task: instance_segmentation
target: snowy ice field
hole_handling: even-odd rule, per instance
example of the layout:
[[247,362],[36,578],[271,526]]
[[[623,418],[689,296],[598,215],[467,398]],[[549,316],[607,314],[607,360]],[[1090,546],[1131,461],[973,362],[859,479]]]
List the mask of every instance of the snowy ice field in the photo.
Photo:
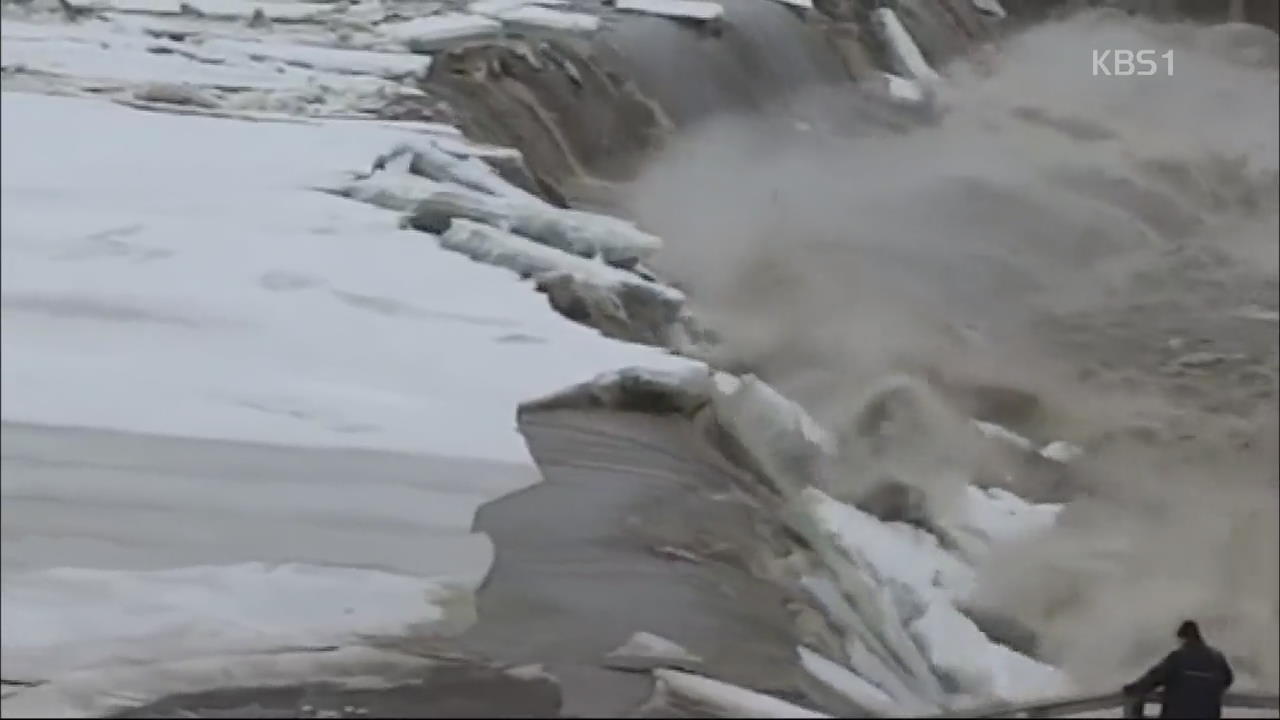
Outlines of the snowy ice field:
[[[441,249],[429,236],[400,228],[396,214],[312,189],[351,171],[366,170],[375,156],[422,134],[375,122],[256,122],[145,112],[94,98],[5,91],[2,101],[3,420],[14,422],[317,448],[353,448],[476,462],[425,461],[428,472],[373,472],[352,461],[348,476],[325,477],[323,458],[300,464],[316,473],[224,467],[247,477],[113,466],[83,474],[32,463],[15,472],[35,441],[41,462],[66,453],[5,426],[3,666],[6,680],[40,680],[79,668],[119,662],[340,643],[362,632],[400,633],[441,619],[457,587],[465,593],[481,580],[493,554],[486,540],[469,532],[476,507],[537,479],[513,417],[516,403],[623,365],[686,366],[654,349],[616,343],[562,318],[513,274]],[[42,25],[5,20],[4,60],[97,81],[173,80],[196,68],[214,67],[223,83],[229,68],[144,51],[155,43],[111,25]],[[315,76],[246,61],[251,79],[306,86]],[[383,54],[351,52],[368,60],[352,67],[388,70]],[[392,57],[424,67],[427,58],[400,53]],[[322,47],[293,46],[311,60]],[[95,33],[114,47],[83,41]],[[441,140],[466,144],[438,127]]]
[[367,448],[527,462],[511,411],[517,402],[629,363],[681,365],[651,349],[607,341],[592,330],[565,321],[513,274],[444,251],[422,233],[399,229],[391,213],[309,189],[334,174],[363,167],[396,142],[414,139],[406,133],[355,124],[307,125],[238,122],[141,112],[94,100],[11,94],[4,95],[4,417],[9,420],[273,443]]
[[[516,403],[626,364],[685,365],[650,349],[617,343],[561,318],[513,274],[443,250],[421,233],[398,229],[396,215],[308,188],[332,172],[361,167],[404,135],[358,124],[301,125],[190,118],[138,111],[96,100],[9,93],[3,94],[3,420],[288,445],[374,449],[531,465],[513,418]],[[133,578],[66,571],[4,578],[6,668],[15,646],[40,642],[39,629],[74,631],[59,605],[89,626],[133,636],[129,623],[166,622],[177,598],[144,620],[100,601],[141,602],[155,583],[176,585],[196,607],[229,591],[290,606],[317,595],[333,607],[335,626],[350,625],[339,602],[318,587],[350,585],[349,571],[240,565]],[[446,477],[434,498],[431,476],[420,478],[421,489],[380,486],[365,494],[317,482],[251,488],[136,484],[28,488],[16,478],[5,478],[4,498],[31,492],[70,506],[102,494],[115,503],[155,504],[199,518],[221,504],[287,504],[297,513],[313,513],[322,532],[325,512],[387,517],[447,499],[457,511],[456,532],[466,533],[475,507],[534,477],[513,471],[511,483],[458,491]],[[402,603],[427,581],[369,575],[363,581],[402,600],[370,618],[383,627],[394,617],[416,623],[434,611],[424,602]],[[347,558],[353,564],[384,564],[374,542],[368,557]]]
[[[414,18],[383,34],[359,32],[359,47],[331,48],[292,24],[263,40],[239,25],[180,17],[168,5],[147,4],[150,14],[118,13],[74,25],[5,19],[3,51],[5,69],[21,68],[0,97],[3,349],[0,378],[5,445],[2,662],[5,679],[49,684],[6,695],[5,712],[101,712],[103,687],[152,693],[231,681],[216,657],[349,643],[368,633],[432,632],[441,621],[467,621],[468,601],[493,556],[486,539],[469,532],[476,507],[537,479],[513,416],[517,404],[625,366],[684,371],[697,365],[651,348],[618,343],[560,317],[517,275],[447,250],[427,234],[401,229],[397,213],[318,191],[400,143],[430,141],[460,156],[484,153],[449,128],[319,116],[357,114],[430,60],[404,48],[495,25],[494,17],[586,30],[591,24],[540,3],[507,2],[476,15]],[[964,592],[971,568],[916,530],[885,524],[828,498],[814,497],[814,515],[873,582],[896,581],[878,603],[923,603],[930,610],[904,629],[936,665],[953,670],[978,652],[990,657],[990,671],[969,679],[972,691],[1007,697],[1043,691],[1061,681],[1050,669],[987,641],[950,603]],[[974,490],[969,523],[997,542],[1052,521],[1055,509]],[[865,703],[903,702],[892,690],[806,655],[811,672]],[[206,3],[201,8],[247,18],[257,6],[279,20],[338,12],[328,7],[283,3]],[[180,114],[135,108],[151,81],[192,83]],[[195,51],[145,31],[195,28],[207,34]],[[180,661],[171,674],[129,675],[124,663]],[[717,693],[716,684],[669,674],[663,682],[691,693]],[[293,666],[292,676],[324,674],[317,661]],[[376,450],[394,469],[348,454]],[[368,15],[379,3],[360,3],[344,12]],[[753,702],[730,692],[727,707]],[[70,428],[120,431],[110,437]]]

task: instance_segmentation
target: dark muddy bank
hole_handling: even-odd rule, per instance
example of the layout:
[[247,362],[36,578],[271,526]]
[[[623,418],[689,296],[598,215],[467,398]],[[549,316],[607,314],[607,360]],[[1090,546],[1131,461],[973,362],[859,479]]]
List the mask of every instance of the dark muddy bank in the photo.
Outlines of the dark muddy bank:
[[728,464],[703,438],[697,420],[674,414],[653,415],[612,410],[550,410],[522,411],[519,424],[544,475],[543,483],[485,506],[477,516],[476,529],[490,534],[497,548],[494,566],[476,601],[480,622],[459,640],[464,650],[509,664],[540,663],[561,682],[565,716],[622,716],[644,704],[653,690],[650,675],[608,669],[606,656],[638,632],[648,632],[671,640],[702,659],[717,678],[783,697],[804,701],[796,650],[799,640],[795,619],[803,603],[797,593],[760,576],[771,547],[782,546],[780,521],[743,491],[754,482],[742,471]]
[[[448,105],[450,118],[472,138],[521,150],[543,196],[562,205],[619,207],[609,199],[611,184],[633,180],[641,165],[673,134],[719,114],[774,111],[814,88],[835,87],[849,95],[840,108],[797,107],[794,114],[808,123],[808,115],[844,114],[843,123],[895,127],[913,119],[885,101],[880,72],[899,72],[870,13],[883,4],[872,0],[817,0],[812,11],[759,0],[724,0],[724,19],[711,23],[686,22],[604,11],[604,29],[590,38],[536,30],[453,46],[439,55],[423,85],[430,95]],[[892,4],[926,60],[936,68],[956,58],[988,55],[1002,37],[1048,18],[1089,6],[1111,6],[1162,19],[1213,23],[1244,21],[1280,30],[1277,6],[1272,0],[1120,0],[1004,0],[1005,18],[995,17],[970,0],[905,0]],[[582,12],[600,13],[603,9],[580,2]]]
[[[454,120],[472,138],[519,149],[548,199],[580,205],[608,204],[608,185],[633,179],[647,156],[660,149],[670,134],[721,113],[773,109],[797,92],[824,86],[853,86],[852,81],[871,79],[878,69],[892,67],[868,20],[875,3],[849,0],[827,0],[811,12],[760,0],[725,0],[723,20],[706,24],[639,15],[608,14],[602,31],[590,39],[542,32],[463,44],[442,53],[433,65],[423,89],[448,103]],[[928,3],[902,3],[900,17],[933,61],[956,55],[992,37],[995,27],[967,0],[946,0]]]

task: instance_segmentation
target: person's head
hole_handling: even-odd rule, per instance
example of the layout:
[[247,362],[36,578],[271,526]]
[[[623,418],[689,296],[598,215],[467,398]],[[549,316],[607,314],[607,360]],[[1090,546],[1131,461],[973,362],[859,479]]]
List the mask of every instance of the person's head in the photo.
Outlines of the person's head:
[[1176,634],[1177,638],[1184,643],[1191,643],[1204,642],[1197,623],[1192,620],[1185,620],[1179,627]]

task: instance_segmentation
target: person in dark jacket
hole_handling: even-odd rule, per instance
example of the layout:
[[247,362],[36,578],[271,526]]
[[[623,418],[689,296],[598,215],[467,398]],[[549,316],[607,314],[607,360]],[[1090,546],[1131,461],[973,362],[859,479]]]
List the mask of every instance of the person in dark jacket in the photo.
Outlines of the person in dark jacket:
[[1223,697],[1234,681],[1233,671],[1223,654],[1205,642],[1196,622],[1188,620],[1181,624],[1176,634],[1182,644],[1136,681],[1124,687],[1125,694],[1135,698],[1145,696],[1157,689],[1163,689],[1161,718],[1185,720],[1217,720],[1221,718]]

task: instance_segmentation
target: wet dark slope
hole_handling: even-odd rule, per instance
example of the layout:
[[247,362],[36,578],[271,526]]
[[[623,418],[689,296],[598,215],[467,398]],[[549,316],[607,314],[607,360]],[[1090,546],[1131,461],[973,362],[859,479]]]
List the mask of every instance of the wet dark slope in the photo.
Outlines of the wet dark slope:
[[783,697],[801,697],[795,648],[798,644],[785,590],[750,573],[762,535],[779,531],[765,514],[736,489],[746,478],[700,439],[695,423],[683,417],[598,410],[540,410],[522,412],[519,425],[545,478],[543,483],[484,506],[477,516],[476,529],[490,534],[497,548],[495,564],[476,601],[481,622],[460,639],[464,650],[509,664],[540,663],[561,682],[565,716],[619,716],[648,699],[653,681],[648,675],[604,669],[605,656],[641,630],[673,640],[704,660],[716,677]]
[[[606,14],[604,30],[590,40],[537,31],[457,45],[437,57],[423,86],[430,95],[445,101],[468,137],[519,149],[544,195],[579,205],[591,203],[603,191],[599,185],[632,180],[644,160],[661,147],[672,132],[725,112],[760,111],[776,107],[793,93],[818,86],[851,86],[849,80],[863,77],[885,62],[873,59],[882,53],[864,20],[873,3],[862,0],[828,3],[831,14],[801,11],[772,0],[724,0],[725,18],[705,25],[636,14]],[[968,32],[947,25],[958,11],[971,27],[982,25],[967,0],[945,0],[904,19],[910,28],[925,22],[949,52],[967,43]]]

